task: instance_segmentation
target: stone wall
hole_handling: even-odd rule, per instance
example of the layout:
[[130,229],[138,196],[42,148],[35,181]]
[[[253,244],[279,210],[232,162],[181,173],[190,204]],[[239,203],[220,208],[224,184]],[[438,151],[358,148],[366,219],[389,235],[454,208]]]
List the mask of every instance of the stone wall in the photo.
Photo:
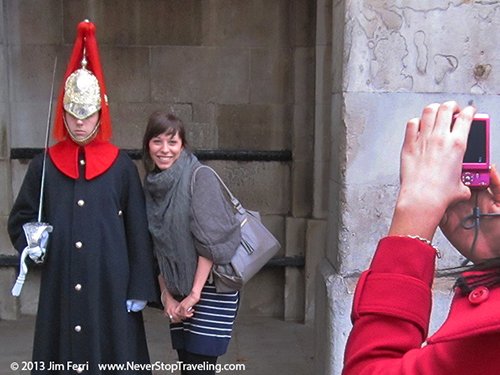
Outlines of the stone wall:
[[[378,240],[387,232],[398,188],[399,176],[399,157],[406,121],[419,115],[426,104],[454,99],[464,106],[472,100],[481,112],[489,113],[492,118],[492,160],[500,160],[500,151],[495,145],[500,137],[495,124],[500,115],[498,104],[499,78],[495,72],[500,66],[500,56],[495,48],[498,44],[500,2],[447,1],[332,1],[332,73],[333,77],[331,131],[330,195],[327,248],[327,262],[323,262],[318,276],[316,325],[317,329],[317,374],[341,374],[344,346],[351,327],[349,316],[354,288],[360,272],[368,267]],[[435,330],[445,317],[451,294],[451,280],[439,279],[435,284],[431,331]],[[437,264],[439,268],[457,266],[462,260],[439,232],[434,240],[444,255]],[[337,67],[342,67],[342,74],[337,74]]]
[[[315,252],[323,252],[315,233],[321,232],[313,217],[314,172],[314,44],[315,3],[305,0],[248,0],[195,0],[143,1],[89,0],[85,1],[55,0],[38,1],[34,0],[2,0],[0,40],[0,172],[2,188],[0,210],[0,254],[14,254],[4,229],[6,219],[27,167],[27,160],[9,160],[9,149],[43,147],[53,63],[56,55],[58,59],[56,87],[60,86],[75,36],[77,23],[87,18],[95,23],[110,104],[114,143],[124,149],[139,149],[147,117],[157,109],[169,110],[179,115],[187,125],[189,142],[194,149],[224,150],[291,151],[292,161],[206,161],[216,168],[244,205],[262,212],[265,221],[284,245],[279,256],[306,256],[308,246],[315,246]],[[304,268],[290,267],[264,270],[245,290],[242,313],[270,315],[295,320],[304,320],[306,295]],[[29,280],[19,304],[8,295],[14,278],[13,268],[0,268],[0,307],[6,303],[8,312],[0,311],[0,318],[14,317],[19,313],[35,313],[38,272],[29,273]],[[314,303],[309,282],[307,297],[310,312]],[[319,220],[326,215],[326,206],[322,204],[318,214]]]

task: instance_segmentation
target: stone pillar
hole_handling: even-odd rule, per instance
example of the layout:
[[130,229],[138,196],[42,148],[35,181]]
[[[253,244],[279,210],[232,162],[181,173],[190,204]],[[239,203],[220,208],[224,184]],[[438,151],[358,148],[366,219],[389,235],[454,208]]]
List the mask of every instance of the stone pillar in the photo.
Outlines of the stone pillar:
[[[491,73],[500,65],[500,57],[493,38],[486,37],[499,33],[497,4],[456,1],[414,1],[398,2],[353,0],[355,1],[332,1],[332,67],[331,124],[330,195],[327,232],[327,254],[319,275],[316,318],[317,336],[317,374],[341,374],[344,346],[351,327],[350,318],[352,295],[359,274],[368,267],[378,240],[387,233],[398,188],[399,178],[399,157],[406,121],[410,118],[419,116],[424,105],[454,99],[464,106],[472,99],[481,112],[489,113],[493,119],[499,118],[498,97],[500,78]],[[440,324],[447,312],[452,281],[438,279],[435,284],[431,333]],[[439,232],[434,239],[444,256],[438,263],[439,268],[457,266],[462,260]],[[492,160],[500,161],[500,150],[493,148]],[[491,144],[499,143],[494,132]]]
[[[9,85],[8,62],[8,47],[5,24],[7,18],[4,12],[4,2],[0,0],[0,18],[1,22],[0,31],[0,228],[6,228],[8,214],[11,206],[12,198],[10,164],[8,156],[10,147],[9,140],[9,120],[10,116],[9,103]],[[10,295],[10,291],[16,276],[14,268],[0,268],[0,319],[15,319],[18,315],[18,302]],[[15,254],[14,253],[6,230],[0,230],[0,255],[2,256]]]

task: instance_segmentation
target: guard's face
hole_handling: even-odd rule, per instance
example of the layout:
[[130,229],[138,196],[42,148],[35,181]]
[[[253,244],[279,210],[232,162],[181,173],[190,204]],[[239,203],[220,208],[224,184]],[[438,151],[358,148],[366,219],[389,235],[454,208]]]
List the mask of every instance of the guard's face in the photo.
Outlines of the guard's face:
[[78,119],[69,113],[65,111],[65,117],[67,126],[67,130],[71,133],[70,135],[74,141],[79,142],[83,142],[89,139],[89,138],[93,133],[95,129],[98,124],[99,118],[99,112],[97,112],[84,119]]
[[149,154],[153,162],[154,162],[158,169],[163,170],[170,168],[175,162],[179,157],[183,148],[183,144],[181,139],[177,133],[173,135],[168,135],[164,133],[152,138],[149,142]]

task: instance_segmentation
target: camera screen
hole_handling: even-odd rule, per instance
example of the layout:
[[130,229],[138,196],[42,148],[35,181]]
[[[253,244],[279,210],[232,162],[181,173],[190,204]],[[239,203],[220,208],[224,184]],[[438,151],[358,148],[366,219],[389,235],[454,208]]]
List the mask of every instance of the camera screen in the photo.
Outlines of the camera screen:
[[486,125],[484,121],[474,120],[472,123],[469,135],[468,137],[467,146],[463,161],[465,163],[487,163],[486,152],[487,152],[486,145]]

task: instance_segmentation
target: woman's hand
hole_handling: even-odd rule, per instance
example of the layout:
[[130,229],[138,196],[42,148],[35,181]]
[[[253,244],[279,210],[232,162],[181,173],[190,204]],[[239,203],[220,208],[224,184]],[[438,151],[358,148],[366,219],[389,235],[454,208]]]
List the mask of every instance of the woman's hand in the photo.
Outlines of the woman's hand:
[[193,316],[194,315],[194,311],[193,306],[197,304],[198,303],[200,299],[200,295],[199,293],[191,292],[190,294],[183,299],[177,307],[176,312],[177,315],[183,319],[189,318]]
[[474,223],[474,218],[470,217],[477,202],[481,214],[493,214],[500,215],[500,177],[496,168],[492,167],[490,174],[491,180],[489,189],[478,190],[473,192],[472,197],[468,200],[457,203],[449,207],[440,224],[440,228],[448,239],[459,252],[467,258],[477,263],[482,260],[500,256],[500,249],[498,245],[500,242],[500,217],[490,216],[480,216],[477,240],[473,251],[472,246],[474,239],[475,231],[473,227]]
[[[447,102],[442,104],[431,104],[424,108],[421,118],[416,118],[408,121],[401,156],[401,164],[400,169],[401,185],[390,230],[388,235],[415,235],[431,240],[440,221],[448,206],[459,201],[467,200],[470,196],[470,189],[461,182],[461,169],[472,119],[475,113],[475,108],[468,106],[461,111],[456,102]],[[453,115],[458,114],[452,126]]]
[[164,316],[168,317],[171,323],[177,323],[182,321],[182,317],[177,314],[176,311],[179,305],[179,303],[170,293],[167,289],[164,289],[161,294],[161,301],[164,307]]

